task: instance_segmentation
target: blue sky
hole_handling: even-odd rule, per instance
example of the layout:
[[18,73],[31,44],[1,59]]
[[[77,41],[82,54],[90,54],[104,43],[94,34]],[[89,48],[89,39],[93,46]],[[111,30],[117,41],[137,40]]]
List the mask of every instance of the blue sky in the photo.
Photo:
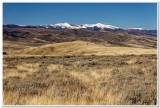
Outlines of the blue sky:
[[41,25],[54,23],[67,22],[72,24],[89,23],[100,23],[109,24],[120,27],[124,28],[128,28],[139,27],[147,29],[156,29],[157,27],[157,4],[155,3],[3,3],[3,23],[6,24],[11,24],[32,25]]

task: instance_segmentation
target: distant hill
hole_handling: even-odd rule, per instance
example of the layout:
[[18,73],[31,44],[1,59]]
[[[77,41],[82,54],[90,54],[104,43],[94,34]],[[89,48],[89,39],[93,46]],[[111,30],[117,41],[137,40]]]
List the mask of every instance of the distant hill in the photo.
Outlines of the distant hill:
[[12,28],[4,27],[3,30],[3,40],[5,41],[22,42],[28,44],[26,45],[36,46],[48,44],[53,43],[69,42],[78,40],[83,41],[98,43],[103,44],[110,44],[120,46],[125,46],[132,47],[136,45],[142,46],[148,48],[156,48],[157,46],[157,41],[156,37],[149,36],[135,35],[131,35],[124,32],[103,31],[94,31],[83,29],[72,29],[54,30],[42,28]]

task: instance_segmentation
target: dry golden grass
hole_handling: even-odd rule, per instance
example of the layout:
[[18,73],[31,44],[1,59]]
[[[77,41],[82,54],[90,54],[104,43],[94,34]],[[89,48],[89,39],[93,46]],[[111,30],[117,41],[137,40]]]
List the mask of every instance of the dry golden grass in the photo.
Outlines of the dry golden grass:
[[13,53],[11,54],[20,55],[52,55],[56,56],[71,55],[128,55],[135,54],[133,55],[148,54],[155,54],[157,53],[157,49],[148,49],[142,48],[137,45],[137,48],[131,47],[121,47],[115,46],[108,44],[102,45],[88,42],[80,41],[76,41],[72,42],[67,42],[52,44],[45,45],[43,46],[27,48],[22,50],[16,51]]
[[33,74],[33,73],[38,71],[39,65],[39,63],[34,64],[32,63],[22,63],[18,65],[17,64],[15,68],[14,64],[13,66],[10,66],[6,64],[3,66],[4,70],[6,70],[5,74],[4,72],[4,77],[3,78],[5,79],[9,77],[19,77],[24,78],[28,75]]
[[3,71],[3,104],[6,105],[157,105],[157,59],[156,55],[137,55],[115,56],[89,56],[31,56],[4,56],[3,61],[4,66]]
[[27,48],[29,48],[29,46],[22,42],[12,42],[12,43],[9,41],[5,41],[3,44],[3,52],[7,52],[7,54],[12,54],[15,50],[19,50]]

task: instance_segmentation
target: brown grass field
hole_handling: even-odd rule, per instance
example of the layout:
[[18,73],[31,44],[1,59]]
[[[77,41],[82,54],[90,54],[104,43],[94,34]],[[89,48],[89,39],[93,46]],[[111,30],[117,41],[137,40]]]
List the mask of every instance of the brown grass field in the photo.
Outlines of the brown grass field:
[[13,53],[10,54],[15,55],[49,55],[59,56],[68,55],[114,55],[128,55],[135,54],[133,55],[148,54],[156,54],[157,50],[149,48],[148,49],[142,48],[140,47],[142,46],[134,47],[126,47],[114,46],[110,44],[101,45],[89,42],[78,41],[74,41],[72,42],[66,42],[53,44],[43,45],[43,46],[27,48],[23,50],[17,51]]
[[8,53],[3,56],[3,104],[6,105],[156,105],[157,103],[157,48],[144,48],[141,46],[132,44],[132,47],[120,47],[109,44],[102,45],[88,42],[78,41],[72,42],[65,42],[32,47],[31,46],[23,45],[21,46],[15,43],[11,45],[8,41],[4,43],[4,51]]

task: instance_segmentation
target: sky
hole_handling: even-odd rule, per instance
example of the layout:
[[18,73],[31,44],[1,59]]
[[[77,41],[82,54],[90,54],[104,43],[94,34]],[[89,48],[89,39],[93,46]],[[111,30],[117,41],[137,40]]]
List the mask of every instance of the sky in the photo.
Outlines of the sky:
[[3,3],[3,24],[9,24],[30,25],[40,25],[51,24],[67,22],[71,24],[82,24],[86,23],[91,24],[100,23],[109,24],[115,26],[117,26],[123,28],[137,28],[152,29],[156,29],[157,27],[157,4],[155,3]]

